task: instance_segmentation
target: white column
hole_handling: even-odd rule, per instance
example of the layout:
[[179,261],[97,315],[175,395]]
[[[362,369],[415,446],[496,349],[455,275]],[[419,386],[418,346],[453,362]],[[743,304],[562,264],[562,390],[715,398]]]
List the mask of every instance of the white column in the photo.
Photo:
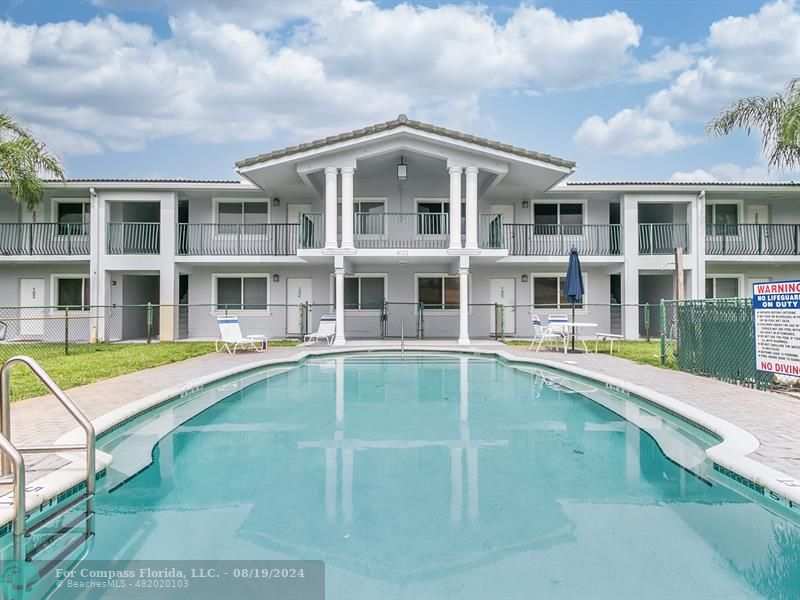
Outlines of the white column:
[[[706,237],[706,196],[705,191],[701,191],[698,195],[697,200],[695,204],[694,221],[697,234],[690,249],[691,254],[695,257],[695,267],[692,272],[692,288],[691,299],[705,299],[706,257],[705,239]],[[745,293],[749,293],[746,289]]]
[[160,341],[170,341],[175,338],[177,317],[177,292],[178,285],[175,264],[177,209],[177,194],[170,194],[168,198],[162,199],[160,205],[160,257],[161,267],[159,273],[159,285],[160,289],[159,298],[158,333]]
[[638,203],[635,198],[624,194],[622,201],[623,244],[625,256],[622,279],[623,295],[622,301],[625,305],[622,310],[623,332],[625,339],[634,340],[639,339],[639,308],[631,305],[638,305],[639,301],[638,263],[639,259],[638,250],[639,246],[638,233]]
[[459,307],[460,327],[458,343],[462,345],[469,345],[470,343],[468,332],[469,327],[468,288],[469,267],[459,267],[460,298]]
[[450,249],[461,249],[461,189],[462,167],[449,167],[450,181],[450,193],[449,197],[450,207]]
[[467,488],[467,505],[469,521],[477,521],[479,514],[479,474],[478,451],[478,447],[472,447],[466,449],[467,477],[468,481]]
[[466,234],[465,247],[471,249],[477,249],[478,245],[478,217],[477,194],[478,168],[470,166],[465,169],[466,177]]
[[342,193],[342,239],[341,248],[346,249],[354,249],[353,238],[353,223],[354,219],[353,214],[353,181],[355,168],[350,167],[341,167]]
[[337,236],[337,177],[338,169],[334,167],[326,167],[324,171],[325,175],[325,237],[326,241],[325,246],[326,249],[334,249],[338,247]]
[[460,424],[467,424],[469,417],[469,357],[460,357],[459,362],[460,384],[460,405],[459,416]]
[[336,333],[334,345],[344,345],[346,342],[344,331],[344,279],[345,271],[343,266],[339,267],[335,267],[335,289]]
[[[98,307],[107,305],[106,296],[106,272],[104,268],[105,244],[105,200],[104,202],[92,187],[90,193],[90,293],[91,303]],[[96,318],[92,322],[93,333],[92,338],[98,341],[104,341],[105,319],[105,308],[95,308],[93,314]]]

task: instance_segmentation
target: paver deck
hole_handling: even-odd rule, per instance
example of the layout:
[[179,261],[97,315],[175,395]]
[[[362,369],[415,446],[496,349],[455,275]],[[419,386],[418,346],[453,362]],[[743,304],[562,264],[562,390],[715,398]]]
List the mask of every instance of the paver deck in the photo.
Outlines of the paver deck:
[[[686,373],[637,364],[627,360],[606,355],[542,352],[537,355],[555,362],[567,362],[601,373],[615,376],[660,392],[717,416],[751,432],[760,440],[761,445],[751,458],[800,480],[800,399],[788,395],[757,391]],[[246,363],[256,363],[268,358],[291,358],[305,347],[273,347],[267,353],[211,354],[137,372],[71,389],[69,395],[91,420],[126,404],[180,383]],[[58,437],[75,427],[75,423],[53,397],[45,396],[15,402],[12,406],[12,441],[19,445],[27,445],[53,443]],[[61,459],[52,456],[26,462],[28,477],[32,480],[59,466]],[[532,356],[525,348],[495,343],[475,344],[479,348],[502,346],[505,351],[518,356]],[[390,344],[350,342],[344,349],[397,346],[396,341]],[[406,344],[407,348],[426,345],[415,342]],[[430,342],[440,346],[443,342]]]

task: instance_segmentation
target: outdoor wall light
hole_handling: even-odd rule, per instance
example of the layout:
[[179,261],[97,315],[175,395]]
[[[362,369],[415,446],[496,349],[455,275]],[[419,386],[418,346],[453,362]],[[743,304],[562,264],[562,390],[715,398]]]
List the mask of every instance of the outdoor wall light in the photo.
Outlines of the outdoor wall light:
[[529,207],[529,203],[527,200],[523,200],[522,203],[522,207],[523,209],[527,209]]
[[400,161],[397,165],[397,177],[398,181],[405,181],[408,176],[408,168],[407,170],[408,165],[404,161],[402,154],[400,160]]
[[273,206],[275,207],[279,207],[280,205],[280,199],[277,197],[276,196],[273,200]]
[[521,282],[523,283],[527,283],[528,281],[528,276],[527,274],[523,274],[521,277]]
[[278,283],[280,279],[279,274],[273,274],[272,278],[273,282]]

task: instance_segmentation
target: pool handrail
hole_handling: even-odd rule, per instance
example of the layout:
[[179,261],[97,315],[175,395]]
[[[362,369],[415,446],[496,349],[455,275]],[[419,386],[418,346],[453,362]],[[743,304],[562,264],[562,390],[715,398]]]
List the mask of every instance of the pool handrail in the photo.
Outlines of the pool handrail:
[[[15,556],[21,547],[21,541],[28,529],[26,521],[25,465],[22,453],[53,453],[86,450],[86,507],[87,517],[93,515],[93,499],[96,481],[95,458],[96,432],[91,422],[44,370],[38,362],[29,356],[17,355],[6,360],[0,369],[0,473],[4,476],[13,471],[14,508],[13,529],[15,544]],[[60,445],[21,447],[16,447],[11,441],[10,396],[10,368],[16,364],[25,364],[66,409],[84,430],[86,434],[86,441],[84,445]],[[87,518],[87,536],[93,534],[93,519]],[[30,527],[35,528],[38,522]]]

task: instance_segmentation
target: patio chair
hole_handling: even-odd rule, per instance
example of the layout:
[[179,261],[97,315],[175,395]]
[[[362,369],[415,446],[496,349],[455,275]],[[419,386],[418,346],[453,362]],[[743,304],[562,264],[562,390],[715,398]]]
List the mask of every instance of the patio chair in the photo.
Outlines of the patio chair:
[[241,348],[254,350],[259,353],[268,347],[268,338],[263,335],[253,335],[243,336],[241,330],[238,316],[218,316],[217,320],[220,333],[220,338],[215,341],[215,350],[218,352],[225,350],[230,354],[235,354],[236,350]]
[[317,341],[324,339],[327,341],[328,345],[332,345],[336,334],[336,315],[331,314],[321,316],[318,331],[304,336],[304,342]]
[[542,345],[547,340],[553,340],[559,343],[565,343],[565,338],[562,334],[552,331],[550,327],[544,327],[538,315],[531,315],[532,323],[534,332],[534,336],[529,347],[529,351],[533,349],[534,344],[538,341],[538,345],[536,351],[538,352]]

